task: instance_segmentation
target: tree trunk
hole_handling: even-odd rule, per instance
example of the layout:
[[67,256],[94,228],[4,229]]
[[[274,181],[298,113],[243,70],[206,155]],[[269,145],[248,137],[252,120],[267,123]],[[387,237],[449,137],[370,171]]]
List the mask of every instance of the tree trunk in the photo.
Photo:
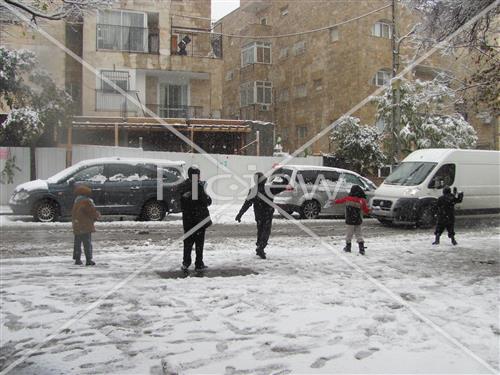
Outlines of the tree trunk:
[[30,180],[35,180],[37,179],[36,162],[36,146],[35,144],[31,144],[30,147]]

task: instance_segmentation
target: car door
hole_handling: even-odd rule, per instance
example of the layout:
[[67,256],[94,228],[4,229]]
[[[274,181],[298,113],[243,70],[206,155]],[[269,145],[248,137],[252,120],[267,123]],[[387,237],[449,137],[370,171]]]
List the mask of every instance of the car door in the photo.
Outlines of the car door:
[[324,177],[324,183],[327,189],[328,193],[328,201],[325,207],[325,211],[323,212],[333,215],[338,215],[342,214],[342,207],[340,208],[335,204],[330,201],[341,198],[346,195],[337,187],[339,187],[338,182],[340,174],[336,171],[323,171]]
[[104,172],[104,165],[101,164],[84,167],[69,177],[64,181],[61,182],[61,188],[58,193],[65,206],[72,207],[75,198],[74,193],[75,186],[79,184],[84,184],[90,187],[92,191],[91,197],[93,200],[96,207],[101,210],[104,205],[103,186],[106,179]]
[[122,214],[137,214],[143,201],[142,182],[137,165],[122,163],[111,163],[105,165],[104,171],[107,179],[104,185],[104,204],[108,213],[117,215]]

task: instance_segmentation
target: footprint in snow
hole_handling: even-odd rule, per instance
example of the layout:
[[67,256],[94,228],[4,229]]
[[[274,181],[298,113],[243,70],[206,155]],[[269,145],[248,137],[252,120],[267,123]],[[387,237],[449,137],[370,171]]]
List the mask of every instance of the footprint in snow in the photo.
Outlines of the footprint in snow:
[[369,350],[364,350],[357,352],[354,356],[357,360],[361,360],[366,358],[372,355],[374,352],[379,351],[379,348],[375,348],[369,348]]
[[218,344],[217,342],[216,348],[218,352],[223,352],[228,349],[228,344],[224,342],[219,342]]
[[315,362],[312,363],[310,367],[313,368],[321,368],[325,366],[326,362],[338,358],[342,356],[341,354],[337,354],[332,356],[326,357],[322,357],[318,358]]
[[378,314],[373,316],[373,319],[379,322],[384,323],[392,322],[396,320],[396,318],[394,315],[386,314]]

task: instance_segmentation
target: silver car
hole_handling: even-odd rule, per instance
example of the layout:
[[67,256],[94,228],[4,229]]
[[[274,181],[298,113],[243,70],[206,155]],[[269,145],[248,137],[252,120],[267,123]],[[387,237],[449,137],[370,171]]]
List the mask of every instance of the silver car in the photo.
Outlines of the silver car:
[[338,168],[314,166],[294,165],[288,165],[283,167],[278,167],[273,173],[269,179],[269,184],[285,186],[285,190],[274,197],[274,201],[277,205],[288,213],[298,212],[303,219],[312,219],[317,218],[320,214],[324,214],[336,216],[345,216],[345,205],[331,204],[331,199],[338,199],[348,195],[353,185],[359,185],[366,193],[368,201],[376,189],[376,185],[369,180],[355,172]]

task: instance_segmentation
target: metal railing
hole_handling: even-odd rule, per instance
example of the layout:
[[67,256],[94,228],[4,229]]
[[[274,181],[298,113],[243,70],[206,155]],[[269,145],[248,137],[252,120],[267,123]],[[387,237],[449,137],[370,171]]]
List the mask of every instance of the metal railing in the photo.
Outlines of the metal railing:
[[162,105],[156,104],[146,104],[146,107],[157,115],[162,118],[200,118],[207,117],[204,115],[203,106],[172,106],[166,107]]
[[98,89],[96,92],[96,96],[95,105],[96,111],[124,112],[136,112],[139,110],[137,107],[129,98],[130,97],[136,98],[136,91],[127,91],[128,96],[123,95],[120,93],[112,91]]
[[214,34],[209,34],[189,33],[178,31],[173,32],[171,38],[171,54],[174,55],[184,56],[201,57],[217,59],[222,59],[223,55],[222,39],[222,35]]
[[155,54],[159,53],[159,29],[139,27],[102,24],[97,24],[96,29],[96,43],[97,49],[146,53],[150,53]]

